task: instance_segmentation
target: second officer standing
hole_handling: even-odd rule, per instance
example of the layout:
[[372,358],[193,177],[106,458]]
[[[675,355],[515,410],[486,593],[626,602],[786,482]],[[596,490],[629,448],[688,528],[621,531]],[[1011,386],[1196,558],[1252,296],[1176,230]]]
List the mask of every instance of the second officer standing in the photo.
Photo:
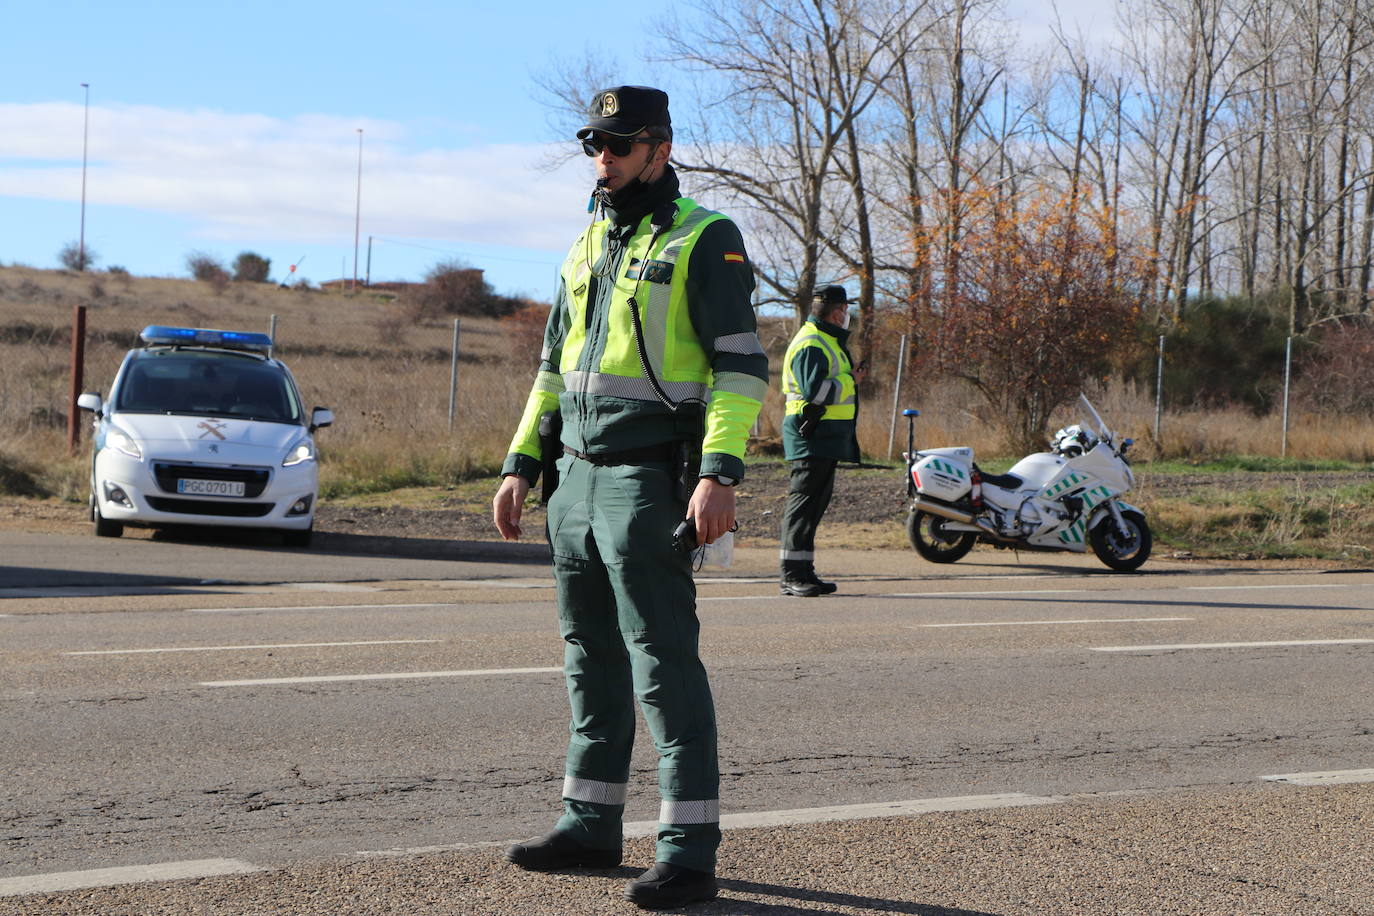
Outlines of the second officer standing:
[[780,562],[782,594],[810,598],[835,592],[836,584],[820,580],[815,570],[815,542],[818,526],[831,501],[838,462],[860,460],[856,431],[858,407],[857,384],[865,373],[862,363],[856,370],[848,350],[849,328],[849,299],[843,286],[831,285],[816,290],[808,317],[789,344],[782,371],[785,412],[783,425],[784,455],[790,463],[789,490],[782,521]]

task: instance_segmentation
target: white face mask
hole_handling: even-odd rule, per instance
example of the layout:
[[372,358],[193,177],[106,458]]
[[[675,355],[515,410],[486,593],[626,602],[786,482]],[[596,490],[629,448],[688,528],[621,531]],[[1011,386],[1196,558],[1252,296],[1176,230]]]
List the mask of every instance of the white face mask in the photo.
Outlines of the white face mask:
[[851,317],[850,311],[846,310],[843,314],[839,323],[839,327],[846,330],[849,328]]

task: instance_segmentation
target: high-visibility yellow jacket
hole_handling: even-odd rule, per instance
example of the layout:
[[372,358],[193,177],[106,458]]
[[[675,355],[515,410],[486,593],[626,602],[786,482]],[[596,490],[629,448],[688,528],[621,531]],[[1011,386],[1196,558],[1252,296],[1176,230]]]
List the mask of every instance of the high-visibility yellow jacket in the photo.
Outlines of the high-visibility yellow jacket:
[[[502,471],[538,480],[541,452],[537,431],[539,415],[557,407],[563,419],[563,444],[582,452],[598,455],[686,439],[702,451],[701,473],[743,478],[743,459],[748,433],[761,408],[767,385],[767,360],[759,341],[750,295],[755,284],[739,232],[730,220],[685,198],[675,198],[676,213],[668,229],[653,239],[652,214],[632,225],[617,225],[613,219],[597,220],[573,244],[562,267],[558,295],[547,325],[540,369]],[[642,368],[630,313],[632,297],[636,303],[649,364],[668,398],[682,406],[675,413],[660,402]]]
[[[784,358],[782,386],[785,399],[785,410],[783,428],[785,457],[789,460],[808,458],[833,458],[843,460],[858,460],[860,456],[855,435],[858,401],[852,361],[847,349],[848,331],[813,317],[807,320],[793,337]],[[802,410],[808,403],[824,407],[815,432],[805,438],[801,434]]]

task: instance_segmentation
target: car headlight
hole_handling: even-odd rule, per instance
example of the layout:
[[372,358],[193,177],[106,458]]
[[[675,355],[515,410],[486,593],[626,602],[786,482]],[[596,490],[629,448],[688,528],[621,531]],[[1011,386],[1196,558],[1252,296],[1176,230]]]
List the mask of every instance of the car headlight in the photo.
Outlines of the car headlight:
[[142,459],[141,450],[134,438],[119,428],[111,425],[106,434],[104,447],[113,449],[136,459]]
[[282,463],[282,467],[291,467],[307,461],[313,461],[316,457],[314,445],[310,439],[304,439],[290,449]]

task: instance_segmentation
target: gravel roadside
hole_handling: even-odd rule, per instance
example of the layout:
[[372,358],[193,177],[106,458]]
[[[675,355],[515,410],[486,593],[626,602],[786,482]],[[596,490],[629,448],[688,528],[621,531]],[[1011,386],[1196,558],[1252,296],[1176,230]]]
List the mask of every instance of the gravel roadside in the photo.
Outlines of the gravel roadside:
[[[316,516],[317,532],[381,537],[438,538],[472,541],[497,540],[485,495],[473,496],[470,485],[461,493],[439,495],[422,506],[390,504],[374,499],[369,506],[346,501],[322,501]],[[904,546],[907,503],[902,469],[895,464],[889,468],[842,469],[837,476],[835,493],[823,527],[829,547]],[[1152,499],[1183,499],[1210,492],[1232,496],[1249,491],[1292,488],[1296,493],[1374,482],[1374,472],[1314,472],[1292,473],[1231,472],[1188,474],[1143,474],[1130,499],[1147,507]],[[739,490],[739,513],[746,536],[753,545],[766,546],[775,542],[788,486],[788,468],[780,462],[752,464]],[[80,504],[10,497],[0,499],[0,527],[50,533],[80,533],[89,525],[86,508]],[[544,521],[543,508],[530,504],[523,520],[527,531],[540,532]]]

